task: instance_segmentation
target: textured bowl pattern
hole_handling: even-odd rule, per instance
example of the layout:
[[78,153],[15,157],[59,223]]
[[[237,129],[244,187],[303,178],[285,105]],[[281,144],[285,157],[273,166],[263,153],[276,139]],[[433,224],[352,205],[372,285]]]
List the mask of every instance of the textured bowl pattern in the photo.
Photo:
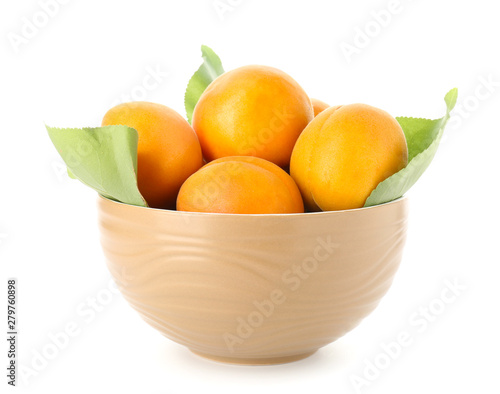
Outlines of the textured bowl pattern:
[[136,207],[99,198],[99,221],[102,245],[110,271],[126,300],[146,321],[170,339],[187,347],[197,354],[221,361],[246,364],[268,364],[292,361],[306,357],[350,331],[375,308],[390,286],[401,259],[406,235],[408,208],[407,198],[374,207],[344,211],[281,215],[238,215],[180,212]]

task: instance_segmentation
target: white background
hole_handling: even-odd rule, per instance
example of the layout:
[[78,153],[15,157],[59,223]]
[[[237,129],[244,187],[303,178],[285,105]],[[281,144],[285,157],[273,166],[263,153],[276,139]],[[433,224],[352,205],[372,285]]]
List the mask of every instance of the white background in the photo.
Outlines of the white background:
[[[2,1],[0,8],[0,124],[2,138],[0,144],[0,219],[1,299],[6,299],[6,277],[15,276],[19,281],[19,360],[33,375],[19,374],[18,391],[24,393],[191,393],[202,392],[225,393],[357,393],[351,377],[371,378],[363,393],[499,393],[499,241],[498,166],[500,85],[499,25],[496,3],[490,0],[462,1],[402,0],[388,19],[389,1],[305,1],[221,0],[231,8],[217,13],[214,0],[180,1],[70,0],[46,17],[40,4],[50,0]],[[189,77],[201,63],[200,44],[208,44],[220,55],[226,70],[253,63],[277,66],[293,76],[312,96],[334,104],[362,102],[381,107],[392,114],[436,118],[444,114],[443,96],[451,87],[459,87],[459,104],[434,163],[411,191],[410,227],[403,262],[393,285],[376,311],[352,332],[306,360],[286,365],[263,367],[228,366],[203,360],[163,337],[143,322],[121,297],[106,290],[110,279],[99,245],[94,192],[67,178],[56,150],[51,145],[43,124],[65,127],[98,126],[105,111],[128,95],[165,104],[183,113],[183,93]],[[412,340],[379,374],[366,375],[365,364],[383,359],[383,345],[397,340],[400,332],[408,332]],[[467,288],[424,324],[414,324],[423,307],[437,307],[447,280]],[[65,330],[70,323],[78,334],[54,354],[51,337]],[[164,74],[155,87],[141,93],[141,84],[152,68]],[[12,41],[33,18],[40,28],[15,46]],[[356,43],[364,46],[347,59],[340,46]],[[0,355],[2,393],[5,388],[6,347]],[[43,363],[37,355],[48,351],[52,359]],[[359,31],[368,29],[371,36],[362,42]],[[383,27],[374,13],[386,15]],[[99,298],[93,310],[91,298]],[[0,302],[4,316],[6,301]]]

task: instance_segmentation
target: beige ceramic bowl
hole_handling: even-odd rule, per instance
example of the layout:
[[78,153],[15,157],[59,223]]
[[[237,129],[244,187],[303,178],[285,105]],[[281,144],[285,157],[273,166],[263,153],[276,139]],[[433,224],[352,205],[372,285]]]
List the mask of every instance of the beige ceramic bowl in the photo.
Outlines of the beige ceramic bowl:
[[375,308],[390,286],[401,259],[406,235],[408,206],[406,197],[375,207],[343,211],[280,215],[241,215],[181,212],[137,207],[99,198],[98,204],[102,245],[112,274],[127,301],[150,324],[167,337],[187,347],[195,353],[219,361],[243,364],[269,364],[289,362],[309,356],[318,349],[334,341],[352,329]]

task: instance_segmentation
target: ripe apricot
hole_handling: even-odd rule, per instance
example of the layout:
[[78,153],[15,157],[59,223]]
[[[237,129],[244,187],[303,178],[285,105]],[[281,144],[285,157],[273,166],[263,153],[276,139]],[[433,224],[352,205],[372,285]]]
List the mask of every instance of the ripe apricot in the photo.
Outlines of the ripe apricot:
[[320,113],[326,109],[330,107],[330,105],[320,100],[313,98],[311,98],[312,106],[313,106],[314,114],[315,117]]
[[299,138],[294,149],[291,160],[290,171],[300,190],[307,209],[314,211],[321,210],[325,211],[361,208],[370,194],[379,183],[408,165],[408,152],[405,136],[397,120],[383,110],[364,104],[352,104],[327,109],[321,113],[308,125]]
[[266,164],[237,159],[229,160],[225,158],[217,162],[211,162],[189,177],[181,187],[177,200],[177,210],[181,211],[247,214],[299,213],[304,211],[302,201],[297,188],[294,192],[292,185],[296,187],[292,179],[286,179],[289,175],[280,173],[274,168],[270,169]]
[[125,125],[136,129],[139,135],[138,146],[138,188],[150,207],[174,209],[178,192],[184,181],[202,166],[202,156],[200,144],[194,131],[187,121],[175,111],[163,105],[146,102],[133,102],[118,105],[109,110],[103,118],[102,125]]
[[222,162],[233,161],[237,161],[244,162],[256,165],[273,173],[280,178],[283,183],[288,187],[291,199],[294,205],[299,211],[303,212],[304,208],[302,197],[297,185],[291,176],[280,167],[268,161],[257,157],[247,156],[228,156],[222,158],[216,159],[205,165],[205,167]]
[[297,138],[314,116],[311,100],[297,82],[284,72],[271,67],[254,65],[242,67],[225,73],[213,81],[201,96],[194,110],[193,117],[193,127],[199,138],[204,157],[208,161],[227,156],[256,156],[272,162],[282,167],[288,167],[292,150]]

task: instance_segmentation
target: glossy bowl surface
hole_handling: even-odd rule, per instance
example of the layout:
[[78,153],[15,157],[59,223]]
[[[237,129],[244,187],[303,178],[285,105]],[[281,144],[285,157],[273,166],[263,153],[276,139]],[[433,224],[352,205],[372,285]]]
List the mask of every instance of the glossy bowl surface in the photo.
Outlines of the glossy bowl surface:
[[145,320],[168,338],[185,346],[197,354],[219,361],[243,364],[270,364],[294,361],[311,355],[318,349],[334,341],[358,325],[363,318],[373,311],[390,286],[401,260],[407,230],[408,200],[404,198],[373,207],[342,211],[279,215],[240,215],[180,212],[139,207],[123,204],[99,197],[98,204],[101,241],[110,271],[126,300]]

